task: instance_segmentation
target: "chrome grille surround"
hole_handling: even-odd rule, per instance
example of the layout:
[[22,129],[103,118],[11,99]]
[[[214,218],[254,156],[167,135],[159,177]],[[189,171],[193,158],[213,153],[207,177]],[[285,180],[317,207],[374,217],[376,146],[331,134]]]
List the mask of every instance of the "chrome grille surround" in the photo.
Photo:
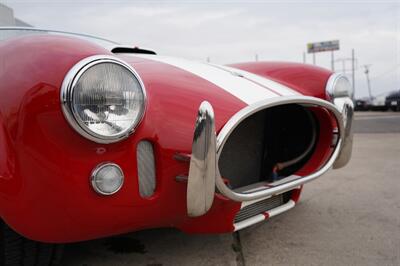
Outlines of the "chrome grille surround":
[[329,160],[317,171],[309,175],[282,184],[278,186],[267,188],[250,193],[239,193],[231,189],[225,184],[217,167],[216,185],[221,194],[232,200],[240,202],[254,200],[279,194],[309,182],[319,177],[331,168],[333,164],[336,160],[342,147],[345,135],[345,131],[343,115],[336,106],[329,102],[318,98],[306,96],[283,96],[260,101],[244,108],[233,116],[220,131],[217,137],[217,162],[218,162],[224,146],[230,135],[241,122],[248,117],[258,112],[271,107],[287,104],[297,104],[305,106],[312,106],[326,108],[335,117],[338,126],[339,138],[336,146]]

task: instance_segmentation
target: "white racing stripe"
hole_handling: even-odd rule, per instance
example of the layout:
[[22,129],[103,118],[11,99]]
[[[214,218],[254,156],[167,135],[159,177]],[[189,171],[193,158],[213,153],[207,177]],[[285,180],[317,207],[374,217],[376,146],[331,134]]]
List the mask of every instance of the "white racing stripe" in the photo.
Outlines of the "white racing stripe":
[[[294,95],[299,94],[292,90],[278,83],[250,73],[244,71],[193,61],[177,58],[154,55],[135,55],[135,57],[140,57],[151,60],[160,62],[171,65],[189,72],[202,78],[218,86],[241,100],[249,105],[259,101],[274,97],[277,97],[281,95]],[[245,76],[246,78],[241,77],[241,75]],[[249,81],[254,80],[255,82]]]
[[234,231],[237,231],[255,224],[263,221],[267,219],[266,218],[263,214],[258,214],[258,215],[251,217],[245,220],[234,224]]
[[242,75],[249,79],[258,83],[277,92],[281,95],[284,96],[301,95],[300,93],[284,85],[272,80],[263,77],[249,72],[234,68],[225,66],[220,66],[220,67],[229,71],[233,71]]
[[289,200],[288,202],[283,205],[282,205],[278,207],[268,211],[269,217],[270,218],[274,216],[278,215],[289,210],[294,207],[296,203],[292,200]]

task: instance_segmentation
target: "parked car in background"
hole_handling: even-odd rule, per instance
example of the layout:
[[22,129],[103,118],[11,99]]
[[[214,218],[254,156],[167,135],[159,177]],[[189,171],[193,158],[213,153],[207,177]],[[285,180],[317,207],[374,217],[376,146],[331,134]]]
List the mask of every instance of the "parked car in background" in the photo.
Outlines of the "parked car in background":
[[376,111],[387,111],[388,109],[386,105],[386,98],[389,93],[390,92],[386,92],[378,95],[374,97],[373,98],[371,102],[371,110]]
[[353,91],[349,80],[343,75],[310,65],[282,62],[251,62],[223,66],[158,55],[154,52],[84,35],[33,29],[3,28],[4,36],[0,43],[0,208],[0,265],[48,265],[59,257],[61,247],[55,243],[68,243],[115,235],[149,228],[173,227],[189,233],[225,233],[237,231],[289,210],[298,202],[303,185],[319,177],[331,168],[342,168],[349,161],[352,150]]
[[399,90],[391,92],[391,93],[387,96],[385,100],[385,104],[387,108],[392,110],[393,111],[400,111],[400,90]]
[[371,109],[371,107],[372,103],[370,98],[368,97],[365,97],[355,100],[355,111],[367,111]]

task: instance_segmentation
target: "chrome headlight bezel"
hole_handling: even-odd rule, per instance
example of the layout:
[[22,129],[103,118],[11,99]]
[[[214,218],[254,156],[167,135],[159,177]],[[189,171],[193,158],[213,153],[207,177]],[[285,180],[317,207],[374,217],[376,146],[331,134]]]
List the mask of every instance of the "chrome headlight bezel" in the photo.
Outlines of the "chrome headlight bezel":
[[[124,173],[120,166],[117,164],[110,162],[105,162],[96,166],[92,171],[90,178],[91,185],[95,192],[99,193],[98,194],[107,196],[112,195],[118,192],[122,187],[124,183],[125,178]],[[100,171],[107,167],[111,167],[116,169],[119,173],[120,181],[119,185],[114,189],[112,191],[108,191],[102,190],[97,182],[99,177],[98,175]]]
[[[352,85],[348,78],[344,74],[340,73],[333,73],[329,78],[327,82],[326,89],[326,91],[327,95],[330,99],[332,103],[336,98],[340,98],[347,97],[351,99],[355,98],[354,97],[354,90]],[[348,83],[349,88],[345,91],[337,91],[337,87],[340,81]]]
[[[147,98],[145,87],[143,82],[138,74],[130,65],[115,57],[107,55],[95,55],[83,59],[74,65],[69,71],[65,77],[61,87],[60,96],[61,104],[63,113],[70,126],[82,136],[97,143],[105,144],[114,143],[125,139],[135,132],[135,130],[142,120],[144,116],[146,108]],[[99,134],[89,129],[79,118],[73,107],[73,99],[72,101],[75,86],[85,71],[94,66],[103,63],[107,63],[116,64],[128,70],[138,82],[143,96],[143,104],[137,117],[130,126],[117,134],[109,136]]]

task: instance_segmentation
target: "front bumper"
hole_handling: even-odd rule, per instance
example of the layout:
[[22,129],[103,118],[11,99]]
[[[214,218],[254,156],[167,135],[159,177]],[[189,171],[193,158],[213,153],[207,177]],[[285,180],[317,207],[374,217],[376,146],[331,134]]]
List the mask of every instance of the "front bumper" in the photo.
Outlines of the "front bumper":
[[[327,101],[312,97],[302,96],[289,96],[266,99],[243,109],[233,116],[225,125],[217,136],[215,131],[213,110],[211,105],[204,101],[200,107],[196,124],[188,179],[187,196],[187,208],[189,216],[194,217],[204,215],[211,207],[214,199],[215,187],[224,196],[229,199],[238,202],[250,202],[268,198],[291,190],[298,189],[304,184],[309,182],[319,177],[332,167],[339,168],[347,164],[351,156],[352,146],[352,136],[353,104],[350,98],[339,98],[334,100],[333,104]],[[257,112],[265,109],[284,104],[298,104],[306,106],[311,106],[322,107],[329,111],[334,118],[337,126],[338,139],[331,155],[327,162],[316,171],[308,175],[302,176],[289,176],[283,179],[278,185],[256,190],[252,192],[241,193],[230,189],[225,183],[219,172],[218,165],[218,160],[225,143],[233,131],[244,119]],[[292,203],[286,203],[272,213],[280,213],[294,206]],[[260,216],[253,217],[252,220],[257,220],[266,219],[264,214],[264,218]],[[243,228],[242,224],[234,228]]]

